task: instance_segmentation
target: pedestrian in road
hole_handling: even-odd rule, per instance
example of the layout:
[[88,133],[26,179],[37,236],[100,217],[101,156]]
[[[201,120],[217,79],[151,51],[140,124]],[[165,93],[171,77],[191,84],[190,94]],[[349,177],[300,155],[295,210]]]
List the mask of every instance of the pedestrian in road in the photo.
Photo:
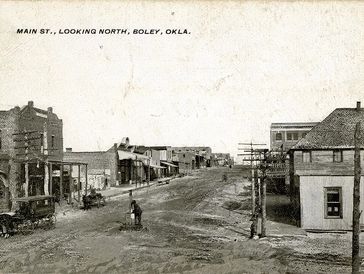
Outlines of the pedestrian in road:
[[135,219],[135,225],[141,225],[141,219],[142,211],[141,207],[137,204],[135,200],[134,199],[131,203],[132,213],[134,213]]

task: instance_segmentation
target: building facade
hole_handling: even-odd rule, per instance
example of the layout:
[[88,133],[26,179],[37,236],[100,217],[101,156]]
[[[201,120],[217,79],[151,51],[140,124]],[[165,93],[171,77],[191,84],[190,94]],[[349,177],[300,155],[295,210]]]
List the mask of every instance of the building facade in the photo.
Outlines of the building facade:
[[10,208],[12,198],[18,197],[48,194],[52,187],[53,181],[50,181],[48,161],[62,161],[63,157],[63,123],[53,111],[51,107],[45,110],[34,107],[34,103],[30,100],[27,105],[21,108],[16,107],[7,111],[0,111],[0,193],[0,208]]
[[[118,161],[117,154],[117,150],[105,151],[95,151],[79,152],[75,152],[70,148],[66,148],[64,155],[64,161],[73,162],[78,162],[87,163],[87,170],[88,188],[103,189],[107,188],[111,186],[116,186],[117,176]],[[85,166],[82,166],[81,171],[82,178],[85,179],[86,173]]]
[[[289,151],[290,157],[290,186],[291,200],[295,217],[299,222],[301,227],[305,229],[332,230],[351,230],[352,221],[353,199],[354,165],[354,136],[355,126],[357,122],[361,122],[361,149],[364,148],[364,109],[360,108],[360,103],[356,108],[342,108],[336,109],[320,123],[316,126]],[[364,151],[362,149],[361,156],[362,170],[364,167]],[[361,184],[361,198],[364,194],[364,186]],[[360,221],[364,225],[364,215],[362,215]],[[361,202],[361,210],[364,210],[364,204]]]
[[308,132],[315,126],[319,123],[310,123],[272,123],[270,129],[270,146],[271,150],[275,151],[282,150],[286,152],[297,143],[300,139],[305,137]]

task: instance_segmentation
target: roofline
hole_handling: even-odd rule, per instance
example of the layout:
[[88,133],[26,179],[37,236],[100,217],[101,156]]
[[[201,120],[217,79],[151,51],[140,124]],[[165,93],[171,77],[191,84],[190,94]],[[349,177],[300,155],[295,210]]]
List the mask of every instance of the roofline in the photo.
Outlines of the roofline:
[[[323,148],[292,148],[287,151],[314,151],[312,150],[319,151],[336,150],[353,150],[356,148],[352,147],[327,147]],[[364,146],[363,146],[359,148],[361,149],[359,150],[364,150]]]
[[65,151],[62,153],[66,154],[69,153],[67,154],[79,153],[77,154],[84,153],[101,153],[110,152],[108,151]]
[[280,127],[280,128],[284,127],[282,128],[299,127],[313,127],[320,123],[321,122],[311,122],[303,123],[305,122],[297,123],[291,122],[293,123],[271,123],[271,128]]

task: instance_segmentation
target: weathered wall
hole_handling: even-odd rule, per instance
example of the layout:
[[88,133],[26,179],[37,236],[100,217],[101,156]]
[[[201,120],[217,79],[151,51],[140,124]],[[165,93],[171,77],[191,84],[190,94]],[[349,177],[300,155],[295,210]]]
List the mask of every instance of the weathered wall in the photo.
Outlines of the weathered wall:
[[[88,164],[88,176],[95,175],[100,175],[100,170],[104,170],[107,176],[108,180],[108,185],[112,186],[116,186],[116,168],[117,164],[114,152],[110,151],[105,152],[101,151],[97,152],[64,152],[63,159],[64,157],[64,161],[75,162],[80,162]],[[83,176],[85,172],[84,167],[81,167],[81,172]],[[88,179],[92,179],[89,176]]]
[[[284,151],[288,150],[297,143],[300,139],[304,137],[304,135],[308,133],[311,130],[289,130],[285,129],[277,130],[276,129],[270,131],[270,148],[273,150],[279,150],[283,143],[283,147]],[[288,140],[287,137],[287,133],[295,133],[299,136],[297,140]],[[282,135],[282,140],[277,140],[276,137],[276,133],[281,133]]]
[[[8,111],[1,111],[0,114],[1,146],[0,153],[2,156],[0,167],[7,185],[6,190],[8,196],[3,198],[10,199],[18,197],[18,190],[20,186],[20,164],[13,161],[15,156],[16,158],[15,144],[13,140],[14,138],[13,134],[19,130],[19,116],[20,108],[16,107]],[[11,205],[11,204],[4,200],[3,203]]]
[[[300,176],[300,192],[301,214],[301,227],[305,229],[339,230],[350,230],[352,223],[353,184],[354,178],[353,176]],[[342,219],[325,219],[325,204],[324,187],[342,187]],[[361,184],[361,197],[364,197],[364,184]],[[364,220],[364,215],[361,215],[360,221],[362,225]],[[364,210],[364,203],[361,203],[361,210]]]
[[[34,108],[31,102],[21,111],[19,122],[19,126],[20,130],[35,130],[39,132],[33,135],[38,137],[42,134],[44,134],[44,143],[47,142],[48,143],[44,146],[48,148],[48,150],[44,150],[48,153],[48,158],[53,160],[57,160],[61,161],[63,157],[63,124],[62,120],[58,118],[56,114],[54,114],[50,108],[48,111],[40,110]],[[34,152],[38,155],[42,155],[41,149],[41,139],[37,140],[32,140],[31,143],[35,145]],[[52,136],[54,136],[53,141],[53,147],[52,144]],[[22,154],[24,151],[20,150]]]
[[[302,151],[294,151],[294,165],[295,173],[299,175],[353,175],[354,169],[354,150],[343,150],[343,162],[333,162],[333,150],[318,150],[311,152],[312,158],[312,162],[308,163],[302,161]],[[361,164],[363,170],[364,168],[364,151],[362,151],[361,156]]]

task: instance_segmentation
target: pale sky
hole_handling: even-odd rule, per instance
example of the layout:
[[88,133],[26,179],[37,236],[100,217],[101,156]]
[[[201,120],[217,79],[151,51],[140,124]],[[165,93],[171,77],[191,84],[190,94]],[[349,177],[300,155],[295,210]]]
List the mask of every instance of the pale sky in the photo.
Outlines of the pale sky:
[[[305,122],[320,121],[337,107],[354,107],[358,99],[364,103],[364,3],[327,1],[317,2],[261,2],[175,1],[85,2],[20,2],[2,1],[0,5],[0,109],[8,109],[16,105],[24,105],[32,99],[36,107],[45,108],[52,106],[64,123],[64,147],[71,147],[77,151],[107,149],[127,135],[133,144],[156,145],[204,145],[212,147],[214,152],[229,152],[236,155],[239,142],[269,142],[269,127],[272,122]],[[188,29],[189,35],[42,35],[16,34],[17,28],[48,28],[55,32],[68,28],[96,28],[161,29],[164,33],[167,28]]]

